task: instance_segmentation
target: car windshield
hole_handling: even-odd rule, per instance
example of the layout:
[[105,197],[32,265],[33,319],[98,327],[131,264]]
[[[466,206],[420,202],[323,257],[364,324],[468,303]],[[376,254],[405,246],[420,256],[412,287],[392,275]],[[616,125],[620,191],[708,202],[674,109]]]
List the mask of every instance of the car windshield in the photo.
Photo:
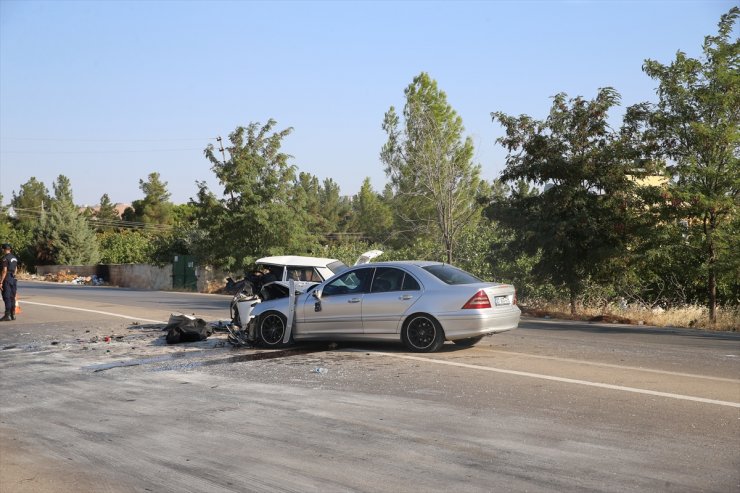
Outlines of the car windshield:
[[347,265],[340,261],[336,261],[327,265],[327,268],[331,270],[334,274],[338,274],[342,272],[343,272],[349,268]]
[[482,280],[460,269],[447,264],[437,264],[424,267],[424,269],[439,279],[447,284],[452,285],[470,284],[483,282]]

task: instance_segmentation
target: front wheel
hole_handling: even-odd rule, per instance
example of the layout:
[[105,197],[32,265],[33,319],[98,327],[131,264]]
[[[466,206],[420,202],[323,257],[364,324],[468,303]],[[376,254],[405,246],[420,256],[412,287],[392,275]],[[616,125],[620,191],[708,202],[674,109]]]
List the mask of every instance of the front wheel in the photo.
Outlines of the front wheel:
[[415,315],[406,322],[402,331],[402,341],[411,352],[433,352],[441,348],[444,342],[444,334],[442,329],[438,322],[433,318],[427,315]]
[[286,318],[282,313],[276,312],[267,312],[264,314],[260,315],[257,322],[256,339],[261,346],[271,348],[276,348],[284,346],[283,341],[287,326],[287,322]]
[[463,347],[469,347],[474,345],[480,341],[485,336],[482,335],[463,339],[453,340],[453,344]]

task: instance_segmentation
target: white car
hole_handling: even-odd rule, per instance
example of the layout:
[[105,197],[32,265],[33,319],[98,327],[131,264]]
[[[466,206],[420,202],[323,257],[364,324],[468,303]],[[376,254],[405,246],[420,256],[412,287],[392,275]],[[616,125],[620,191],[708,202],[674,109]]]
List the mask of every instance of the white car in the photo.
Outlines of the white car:
[[[274,277],[276,281],[287,281],[292,280],[318,283],[348,269],[347,265],[336,259],[299,256],[272,256],[258,259],[256,263],[259,271],[266,267]],[[378,250],[372,250],[362,254],[357,260],[355,265],[364,264],[384,253]]]
[[[232,301],[230,307],[232,321],[245,327],[249,320],[249,314],[253,305],[261,300],[253,298],[269,299],[286,296],[288,291],[287,282],[292,280],[297,290],[302,291],[339,273],[346,271],[349,267],[338,259],[301,256],[272,256],[261,258],[256,261],[257,271],[266,274],[249,278],[250,282],[237,292]],[[384,253],[379,250],[371,250],[360,255],[354,265],[364,264]],[[248,287],[248,292],[243,291],[244,287]]]
[[298,256],[272,256],[258,259],[256,263],[259,272],[266,268],[276,281],[289,281],[287,280],[314,282],[321,282],[331,277],[335,274],[348,269],[348,266],[336,259]]

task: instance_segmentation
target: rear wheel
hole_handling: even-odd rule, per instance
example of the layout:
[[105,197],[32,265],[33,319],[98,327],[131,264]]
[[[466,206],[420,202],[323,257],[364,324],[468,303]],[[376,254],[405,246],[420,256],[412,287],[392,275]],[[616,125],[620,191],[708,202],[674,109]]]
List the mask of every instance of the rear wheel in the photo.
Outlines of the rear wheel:
[[286,332],[287,324],[286,318],[282,313],[276,312],[267,312],[260,316],[257,324],[256,337],[259,344],[264,347],[275,348],[284,346],[283,341]]
[[463,347],[468,347],[472,346],[480,341],[485,336],[481,335],[479,336],[478,336],[462,339],[455,340],[452,342],[456,345]]
[[430,316],[426,315],[413,315],[406,323],[402,331],[402,339],[407,348],[413,352],[433,352],[438,350],[444,343],[444,333],[438,322]]

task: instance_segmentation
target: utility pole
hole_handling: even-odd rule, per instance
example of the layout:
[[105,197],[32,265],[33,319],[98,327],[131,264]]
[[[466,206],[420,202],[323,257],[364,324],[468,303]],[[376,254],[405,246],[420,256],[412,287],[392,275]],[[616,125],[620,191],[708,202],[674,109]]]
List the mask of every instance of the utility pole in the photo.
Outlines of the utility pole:
[[[221,152],[222,156],[222,164],[224,167],[226,163],[225,158],[225,150],[223,146],[223,142],[221,137],[219,134],[216,139],[219,144],[219,151]],[[232,202],[233,203],[235,199],[233,191],[230,193]]]
[[216,139],[219,144],[219,151],[221,152],[222,156],[222,163],[225,164],[225,149],[224,149],[222,140],[221,136],[218,136]]

